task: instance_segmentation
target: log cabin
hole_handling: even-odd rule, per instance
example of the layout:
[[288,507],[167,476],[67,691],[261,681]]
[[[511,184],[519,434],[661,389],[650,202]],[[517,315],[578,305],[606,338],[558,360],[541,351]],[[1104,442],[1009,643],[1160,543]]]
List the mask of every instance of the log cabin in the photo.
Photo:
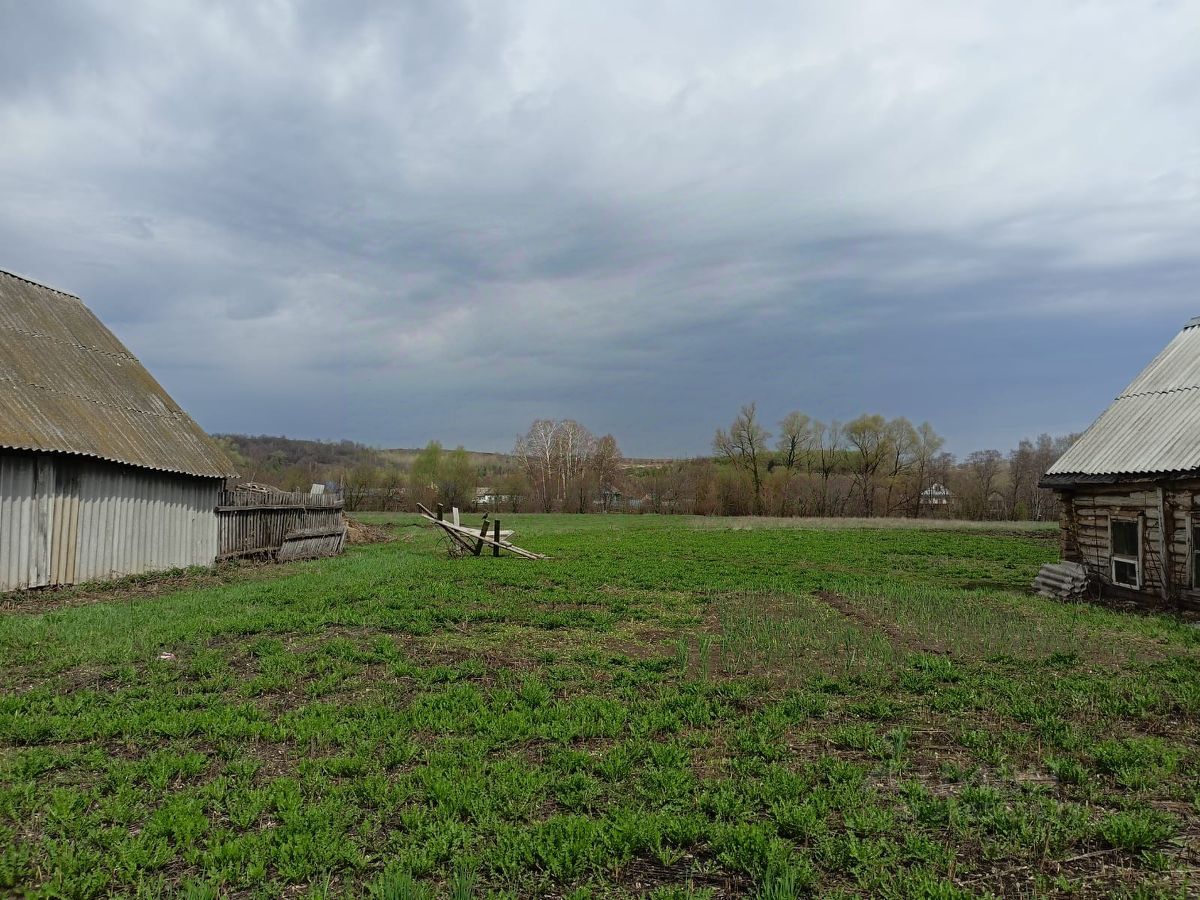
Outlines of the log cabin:
[[1103,596],[1180,609],[1200,609],[1200,330],[1200,316],[1191,320],[1044,475],[1038,485],[1056,491],[1061,502],[1061,559],[1081,565]]

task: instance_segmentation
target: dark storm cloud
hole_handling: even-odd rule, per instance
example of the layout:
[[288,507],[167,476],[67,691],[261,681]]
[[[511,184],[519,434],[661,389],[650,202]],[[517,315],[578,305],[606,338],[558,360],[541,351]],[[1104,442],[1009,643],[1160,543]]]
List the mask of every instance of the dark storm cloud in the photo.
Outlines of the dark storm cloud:
[[751,398],[772,418],[793,407],[842,419],[868,409],[933,421],[959,450],[1012,442],[1027,431],[1079,429],[1193,311],[1200,215],[1200,103],[1193,94],[1200,15],[1188,4],[1061,4],[759,4],[752,15],[725,4],[392,3],[0,4],[0,265],[82,294],[206,427],[411,444],[433,437],[502,450],[533,416],[568,415],[618,435],[630,453],[703,453],[714,428]]

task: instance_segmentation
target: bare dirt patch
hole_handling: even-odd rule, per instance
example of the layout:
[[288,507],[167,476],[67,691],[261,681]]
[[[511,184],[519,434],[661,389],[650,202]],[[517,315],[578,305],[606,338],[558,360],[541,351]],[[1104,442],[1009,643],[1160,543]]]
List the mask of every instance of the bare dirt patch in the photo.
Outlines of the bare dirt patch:
[[681,858],[669,865],[651,859],[636,858],[621,866],[614,874],[616,883],[637,896],[643,896],[656,888],[671,886],[689,885],[694,889],[704,890],[709,897],[717,898],[746,896],[752,886],[748,879],[740,875],[706,872],[701,860],[686,852]]

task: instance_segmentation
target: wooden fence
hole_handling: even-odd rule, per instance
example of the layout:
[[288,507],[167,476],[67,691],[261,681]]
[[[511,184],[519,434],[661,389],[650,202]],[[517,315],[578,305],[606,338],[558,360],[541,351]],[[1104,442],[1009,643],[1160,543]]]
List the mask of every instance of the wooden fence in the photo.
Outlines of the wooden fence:
[[216,509],[221,559],[259,555],[272,556],[280,561],[336,555],[344,550],[347,529],[343,514],[344,501],[340,493],[312,494],[294,492],[235,489],[222,492]]

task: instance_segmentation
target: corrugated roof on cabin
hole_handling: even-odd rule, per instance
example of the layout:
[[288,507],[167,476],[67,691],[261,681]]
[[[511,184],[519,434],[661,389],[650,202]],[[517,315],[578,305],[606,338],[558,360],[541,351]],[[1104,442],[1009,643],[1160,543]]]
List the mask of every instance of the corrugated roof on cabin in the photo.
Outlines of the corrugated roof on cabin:
[[1073,476],[1109,476],[1115,479],[1126,476],[1175,474],[1200,470],[1200,317],[1191,320],[1048,471],[1044,480],[1047,484],[1069,482]]
[[176,404],[150,374],[78,298],[0,270],[0,448],[79,454],[157,470],[207,477],[227,477],[235,474],[231,461],[215,442]]

